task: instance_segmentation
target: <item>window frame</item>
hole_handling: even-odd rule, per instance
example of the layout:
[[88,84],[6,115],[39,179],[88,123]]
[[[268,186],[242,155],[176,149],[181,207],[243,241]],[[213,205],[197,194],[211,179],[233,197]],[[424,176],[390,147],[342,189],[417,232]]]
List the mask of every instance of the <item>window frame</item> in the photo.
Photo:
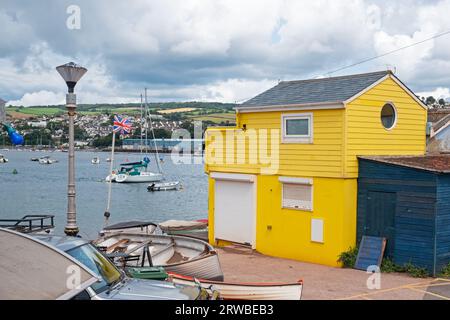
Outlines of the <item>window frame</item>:
[[[290,114],[281,114],[282,139],[282,143],[296,143],[309,144],[313,143],[313,113],[297,113],[293,114],[289,113]],[[304,119],[308,120],[308,135],[287,135],[287,120],[302,120]]]
[[[396,127],[398,119],[398,114],[397,109],[392,101],[386,101],[382,106],[380,110],[380,121],[381,125],[385,130],[390,131]],[[384,126],[382,119],[382,111],[383,109],[386,105],[390,105],[392,108],[394,112],[394,121],[391,127],[388,128]]]
[[[314,196],[314,190],[313,179],[306,178],[286,177],[279,177],[279,181],[281,184],[281,209],[295,210],[300,211],[313,212],[314,208],[313,204]],[[284,206],[284,190],[285,184],[301,185],[308,186],[311,188],[310,197],[310,208],[304,208],[290,207]]]

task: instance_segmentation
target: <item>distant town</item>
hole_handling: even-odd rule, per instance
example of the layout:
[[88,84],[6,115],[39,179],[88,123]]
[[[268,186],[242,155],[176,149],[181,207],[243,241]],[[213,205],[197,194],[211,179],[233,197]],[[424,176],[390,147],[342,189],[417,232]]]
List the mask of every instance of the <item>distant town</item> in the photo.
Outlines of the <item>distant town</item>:
[[[174,130],[179,129],[186,129],[193,134],[194,120],[202,121],[204,130],[208,126],[223,126],[234,125],[235,119],[234,104],[199,102],[184,102],[182,103],[167,103],[149,104],[148,109],[151,115],[152,125],[156,139],[170,139]],[[68,143],[68,118],[64,106],[6,107],[8,121],[24,136],[25,147],[40,148],[66,148]],[[125,138],[134,139],[139,139],[145,135],[145,129],[141,131],[141,109],[139,104],[111,104],[109,105],[79,105],[75,121],[75,144],[77,148],[108,148],[111,144],[112,136],[111,127],[114,114],[126,115],[132,123],[133,127],[132,133]],[[6,133],[1,133],[0,138],[0,145],[7,147],[10,143]],[[120,149],[122,139],[115,143]],[[146,133],[150,139],[150,133]]]

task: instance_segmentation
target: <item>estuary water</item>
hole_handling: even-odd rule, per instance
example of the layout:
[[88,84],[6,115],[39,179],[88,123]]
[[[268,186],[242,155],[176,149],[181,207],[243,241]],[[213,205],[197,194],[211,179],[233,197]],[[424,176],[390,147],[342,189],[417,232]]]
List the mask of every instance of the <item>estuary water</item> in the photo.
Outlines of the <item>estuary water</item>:
[[[0,163],[0,218],[20,218],[27,214],[55,214],[56,234],[63,234],[66,219],[67,201],[67,163],[68,153],[56,152],[8,151],[2,150],[0,153],[10,160],[7,164]],[[112,183],[112,196],[109,223],[131,220],[151,221],[156,223],[171,219],[193,220],[207,218],[208,185],[207,176],[200,158],[193,157],[191,163],[172,161],[171,154],[162,154],[163,161],[161,165],[166,181],[179,180],[183,187],[180,191],[147,192],[147,183],[129,184]],[[76,190],[77,220],[81,237],[95,238],[98,232],[104,225],[104,213],[107,201],[108,183],[103,181],[108,174],[110,163],[105,161],[111,153],[76,151]],[[143,158],[139,153],[115,153],[115,165],[120,163],[138,161]],[[58,160],[56,164],[44,165],[29,160],[32,158],[38,158],[47,155]],[[157,168],[154,156],[150,154],[150,170],[156,172]],[[91,164],[91,159],[97,155],[101,161],[98,165]],[[14,168],[19,173],[13,174]]]

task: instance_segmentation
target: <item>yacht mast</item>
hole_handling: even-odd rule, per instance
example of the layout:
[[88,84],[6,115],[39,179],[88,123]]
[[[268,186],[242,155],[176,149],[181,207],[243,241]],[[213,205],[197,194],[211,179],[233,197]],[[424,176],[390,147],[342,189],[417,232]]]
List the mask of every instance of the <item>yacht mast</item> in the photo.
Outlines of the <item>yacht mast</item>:
[[[151,116],[150,112],[148,111],[147,98],[147,88],[145,88],[145,109],[147,114],[146,115],[146,120],[148,115],[148,117],[149,120],[151,132],[152,134],[153,142],[155,150],[155,161],[156,161],[159,173],[162,173],[162,171],[159,160],[159,156],[157,147],[155,139],[155,136],[152,123]],[[146,129],[146,133],[147,135],[147,131]]]
[[143,137],[142,132],[144,122],[143,121],[143,96],[141,92],[140,97],[140,150],[141,156],[142,158],[143,144],[142,146],[143,141]]

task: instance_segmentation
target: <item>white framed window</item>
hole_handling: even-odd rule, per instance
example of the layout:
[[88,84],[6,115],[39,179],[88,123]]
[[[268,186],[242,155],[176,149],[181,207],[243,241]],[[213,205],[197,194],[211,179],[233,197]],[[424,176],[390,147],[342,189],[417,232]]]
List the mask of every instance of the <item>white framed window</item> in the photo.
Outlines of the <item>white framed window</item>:
[[388,102],[382,107],[380,117],[381,123],[386,130],[390,130],[394,128],[397,122],[397,111],[394,105],[393,104]]
[[282,184],[282,208],[295,209],[299,210],[312,211],[313,209],[313,188],[312,179],[297,178],[289,177],[280,177],[279,180]]
[[313,139],[313,113],[301,113],[299,114],[284,114],[281,116],[282,126],[282,143],[312,143]]

